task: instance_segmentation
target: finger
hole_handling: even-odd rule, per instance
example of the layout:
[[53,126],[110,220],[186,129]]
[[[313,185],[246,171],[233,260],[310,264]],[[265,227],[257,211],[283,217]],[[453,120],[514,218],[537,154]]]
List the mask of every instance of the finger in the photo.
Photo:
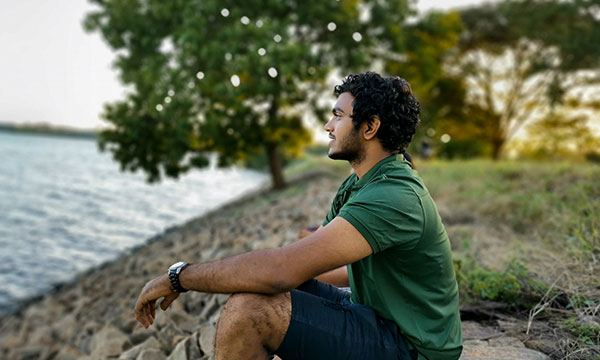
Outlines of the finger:
[[138,298],[134,311],[135,311],[136,319],[138,322],[144,326],[144,317],[143,308],[143,304]]
[[143,308],[143,316],[144,322],[143,324],[145,328],[148,328],[150,326],[149,313],[149,309],[148,304],[145,304]]
[[156,307],[156,300],[152,300],[154,301],[149,302],[149,305],[150,313],[152,321],[153,321],[155,317]]
[[179,295],[179,293],[172,293],[164,297],[164,299],[160,304],[161,309],[164,311],[166,311],[170,305]]

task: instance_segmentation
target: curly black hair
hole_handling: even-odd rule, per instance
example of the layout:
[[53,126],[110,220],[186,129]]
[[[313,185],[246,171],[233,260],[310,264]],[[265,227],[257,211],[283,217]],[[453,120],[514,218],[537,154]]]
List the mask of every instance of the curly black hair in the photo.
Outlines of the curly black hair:
[[419,122],[420,104],[412,93],[409,83],[400,77],[382,77],[373,71],[360,74],[352,74],[347,76],[341,85],[335,86],[333,93],[337,96],[348,91],[354,98],[352,119],[354,127],[358,130],[363,122],[371,123],[375,115],[380,119],[381,125],[376,135],[379,139],[384,149],[393,153],[404,153],[412,140]]

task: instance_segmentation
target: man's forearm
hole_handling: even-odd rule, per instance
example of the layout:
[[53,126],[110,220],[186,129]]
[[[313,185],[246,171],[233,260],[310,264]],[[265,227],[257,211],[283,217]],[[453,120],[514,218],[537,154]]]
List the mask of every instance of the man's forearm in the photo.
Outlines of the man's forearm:
[[279,258],[277,249],[268,249],[243,254],[229,258],[208,263],[190,265],[181,272],[180,277],[181,285],[186,289],[202,292],[217,293],[226,293],[249,292],[268,294],[274,294],[288,291],[296,286],[295,282],[301,283],[302,280],[291,279],[285,272],[285,267]]
[[345,287],[349,286],[349,282],[346,265],[342,267],[338,268],[322,274],[316,277],[317,280],[336,286],[341,287]]

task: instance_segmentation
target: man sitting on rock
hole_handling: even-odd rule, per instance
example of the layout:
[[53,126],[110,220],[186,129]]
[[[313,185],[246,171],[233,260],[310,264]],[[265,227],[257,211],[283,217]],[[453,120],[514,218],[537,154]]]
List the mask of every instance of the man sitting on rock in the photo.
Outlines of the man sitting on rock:
[[[189,290],[214,293],[234,293],[223,309],[216,331],[216,359],[267,359],[274,353],[284,360],[301,359],[428,359],[433,360],[458,359],[462,349],[461,327],[458,309],[458,292],[448,238],[430,194],[402,154],[412,139],[419,120],[420,106],[406,81],[397,77],[384,78],[374,72],[347,76],[335,89],[337,100],[325,129],[330,134],[329,158],[348,161],[355,171],[342,184],[321,227],[301,240],[281,248],[256,251],[209,263],[197,264],[176,263],[163,275],[148,282],[141,291],[135,309],[137,319],[146,328],[154,322],[157,299],[164,298],[159,306],[164,310],[183,292]],[[352,292],[341,290],[335,286],[349,286]]]

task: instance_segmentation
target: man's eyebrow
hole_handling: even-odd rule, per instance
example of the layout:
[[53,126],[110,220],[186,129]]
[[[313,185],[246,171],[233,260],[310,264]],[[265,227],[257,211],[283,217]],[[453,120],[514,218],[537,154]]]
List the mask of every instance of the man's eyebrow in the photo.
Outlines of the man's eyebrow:
[[335,113],[337,111],[345,114],[345,113],[341,108],[337,107],[336,107],[332,109],[332,113]]

